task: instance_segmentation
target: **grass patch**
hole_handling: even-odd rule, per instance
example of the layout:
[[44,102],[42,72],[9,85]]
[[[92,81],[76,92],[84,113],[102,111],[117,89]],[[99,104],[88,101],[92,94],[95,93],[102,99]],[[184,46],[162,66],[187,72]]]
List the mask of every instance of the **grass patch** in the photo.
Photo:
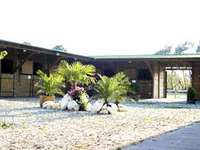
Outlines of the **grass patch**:
[[83,148],[84,145],[82,144],[78,144],[74,146],[77,148]]
[[1,128],[7,128],[15,126],[14,125],[14,123],[7,123],[3,122],[5,123],[1,124],[0,125]]

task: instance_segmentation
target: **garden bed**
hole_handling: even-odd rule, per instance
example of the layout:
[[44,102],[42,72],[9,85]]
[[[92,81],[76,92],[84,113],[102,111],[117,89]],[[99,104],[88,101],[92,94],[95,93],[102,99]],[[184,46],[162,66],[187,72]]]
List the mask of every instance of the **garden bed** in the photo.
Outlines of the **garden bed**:
[[200,109],[198,105],[189,105],[184,102],[179,101],[179,102],[164,100],[160,103],[161,100],[151,101],[141,101],[135,104],[131,102],[126,102],[125,105],[128,106],[129,112],[119,112],[114,115],[107,115],[93,114],[83,111],[67,111],[48,109],[43,109],[39,107],[39,98],[26,98],[20,99],[14,98],[16,99],[0,99],[0,124],[5,126],[0,127],[0,149],[53,149],[51,150],[65,149],[115,149],[119,147],[123,147],[169,131],[200,121]]

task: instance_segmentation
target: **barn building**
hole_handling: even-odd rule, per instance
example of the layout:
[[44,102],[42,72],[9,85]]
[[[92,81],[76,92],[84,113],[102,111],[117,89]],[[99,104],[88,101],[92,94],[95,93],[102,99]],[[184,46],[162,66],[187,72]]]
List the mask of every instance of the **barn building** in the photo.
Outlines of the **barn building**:
[[198,54],[167,55],[128,55],[122,56],[118,55],[112,56],[83,56],[60,51],[33,46],[4,40],[0,40],[0,51],[5,50],[9,53],[4,59],[0,61],[0,97],[19,97],[36,96],[36,92],[34,88],[34,84],[38,81],[38,77],[36,73],[39,68],[47,73],[50,73],[54,71],[59,63],[60,60],[65,60],[70,63],[76,61],[80,61],[84,64],[92,64],[96,66],[97,72],[103,75],[112,76],[117,73],[121,71],[125,72],[125,74],[140,85],[140,93],[141,97],[146,98],[165,98],[167,89],[166,84],[167,75],[166,70],[191,70],[192,74],[192,85],[196,91],[196,99],[200,99],[200,55]]

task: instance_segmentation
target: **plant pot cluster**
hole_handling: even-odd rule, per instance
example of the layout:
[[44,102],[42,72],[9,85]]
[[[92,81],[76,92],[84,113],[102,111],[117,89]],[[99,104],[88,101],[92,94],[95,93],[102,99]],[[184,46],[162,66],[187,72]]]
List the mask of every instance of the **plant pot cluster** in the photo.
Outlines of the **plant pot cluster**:
[[[47,108],[74,110],[74,111],[83,110],[90,111],[94,113],[99,113],[114,114],[118,111],[127,111],[127,108],[121,104],[127,99],[127,92],[131,83],[129,82],[129,78],[125,76],[123,72],[118,73],[112,77],[103,76],[99,75],[100,79],[97,83],[95,77],[95,67],[92,65],[84,65],[79,62],[75,62],[70,65],[65,61],[61,61],[56,72],[54,74],[50,74],[49,76],[40,70],[38,71],[38,75],[41,75],[38,83],[35,84],[38,89],[38,93],[43,93],[40,97],[40,107]],[[91,83],[95,83],[96,98],[102,98],[105,102],[98,101],[92,105],[89,103],[88,98],[89,97],[83,87],[79,87],[76,85],[88,85]],[[64,95],[61,88],[64,87],[66,82],[71,83],[71,91],[68,92],[59,103],[55,103],[55,94],[59,94]],[[115,100],[115,104],[110,102],[111,100]],[[138,96],[134,99],[138,100]]]

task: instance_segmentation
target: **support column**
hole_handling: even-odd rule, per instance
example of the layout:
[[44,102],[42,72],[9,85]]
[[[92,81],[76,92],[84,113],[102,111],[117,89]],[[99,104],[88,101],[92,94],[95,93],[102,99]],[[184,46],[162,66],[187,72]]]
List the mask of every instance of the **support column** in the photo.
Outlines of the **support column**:
[[159,98],[159,91],[158,88],[159,90],[159,85],[158,80],[159,82],[158,78],[159,80],[158,73],[158,64],[156,61],[153,65],[153,78],[152,76],[153,80],[153,98]]
[[200,100],[200,63],[198,62],[194,62],[192,68],[192,85],[196,92],[196,97],[194,97],[198,100]]
[[159,94],[159,98],[165,98],[166,97],[165,94],[166,96],[165,91],[165,71],[163,67],[162,66],[158,67],[160,68],[159,71],[159,75],[160,73],[159,78],[159,92],[160,90]]
[[153,65],[153,98],[165,98],[165,73],[164,68],[161,66],[156,62]]

